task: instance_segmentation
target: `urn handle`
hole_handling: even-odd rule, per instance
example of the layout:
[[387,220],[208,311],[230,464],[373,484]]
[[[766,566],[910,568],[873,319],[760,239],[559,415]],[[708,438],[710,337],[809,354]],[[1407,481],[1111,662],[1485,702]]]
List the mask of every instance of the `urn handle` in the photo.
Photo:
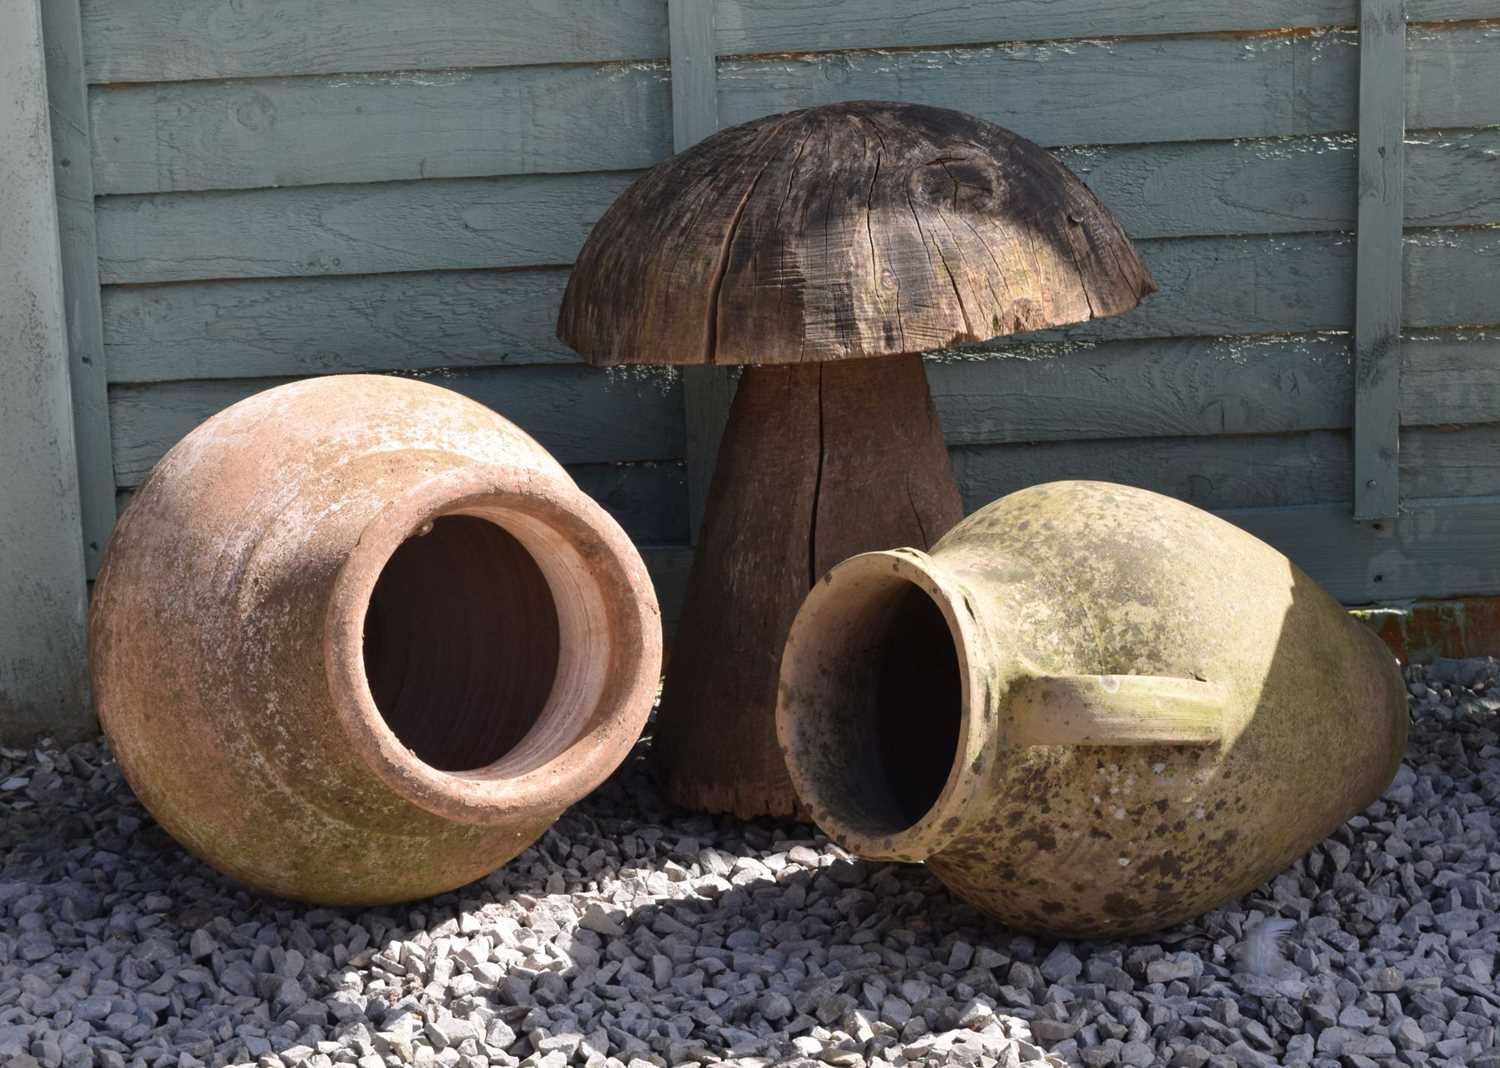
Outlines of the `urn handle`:
[[1080,745],[1125,746],[1172,744],[1209,746],[1220,742],[1228,691],[1223,685],[1192,678],[1126,675],[1065,675],[1033,677],[1023,680],[1011,691],[1012,736],[1018,745]]

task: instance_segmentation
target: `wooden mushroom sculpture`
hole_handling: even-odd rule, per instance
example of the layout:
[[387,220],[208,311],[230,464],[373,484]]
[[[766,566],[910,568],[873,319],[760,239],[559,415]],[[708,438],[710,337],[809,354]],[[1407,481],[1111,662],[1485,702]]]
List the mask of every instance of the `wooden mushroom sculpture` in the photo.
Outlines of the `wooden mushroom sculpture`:
[[1156,287],[1122,230],[1083,184],[1043,149],[1011,132],[957,111],[901,103],[852,102],[775,115],[723,130],[644,174],[606,211],[580,253],[561,307],[558,336],[594,364],[746,365],[725,431],[668,672],[654,740],[658,771],[666,795],[682,806],[749,816],[790,814],[796,801],[774,731],[778,667],[792,617],[817,576],[852,554],[901,546],[927,548],[962,517],[961,503],[920,358],[924,352],[1128,311]]

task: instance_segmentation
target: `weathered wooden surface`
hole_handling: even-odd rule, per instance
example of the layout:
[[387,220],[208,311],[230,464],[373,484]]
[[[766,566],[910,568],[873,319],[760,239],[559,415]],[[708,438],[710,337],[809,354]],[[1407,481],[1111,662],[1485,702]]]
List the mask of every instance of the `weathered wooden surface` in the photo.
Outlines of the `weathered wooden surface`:
[[[102,301],[111,381],[290,375],[360,369],[383,370],[473,366],[576,359],[555,336],[555,315],[567,277],[562,271],[450,272],[105,288]],[[1035,358],[1047,354],[1033,342],[1199,337],[1351,329],[1353,321],[1353,243],[1343,234],[1139,241],[1139,250],[1163,289],[1129,315],[1037,335],[1020,342],[1020,351]],[[1408,327],[1500,322],[1500,292],[1489,282],[1500,261],[1500,234],[1491,229],[1417,231],[1407,235],[1406,310]]]
[[[673,377],[659,373],[620,374],[573,366],[481,369],[435,374],[430,380],[494,408],[534,437],[562,463],[677,459],[683,456],[679,385]],[[110,400],[117,482],[124,486],[138,483],[167,449],[198,423],[226,406],[273,385],[276,381],[228,379],[111,387]]]
[[1120,38],[921,51],[845,53],[728,61],[720,63],[720,111],[726,125],[793,107],[898,94],[934,105],[962,108],[1046,145],[1143,142],[1320,133],[1354,129],[1357,38],[1350,30],[1249,38],[1207,36],[1172,39]]
[[[1138,486],[1175,497],[1209,510],[1315,504],[1352,500],[1354,453],[1349,431],[1321,430],[1291,434],[1229,435],[1056,442],[954,448],[953,463],[967,512],[1031,484],[1060,479],[1102,480]],[[1404,430],[1400,475],[1403,496],[1422,498],[1500,496],[1500,432],[1493,424],[1469,427],[1423,427]]]
[[[726,54],[805,52],[901,46],[913,47],[1070,38],[1090,38],[1357,25],[1359,0],[1273,0],[1247,4],[1233,0],[1177,0],[1100,4],[1091,0],[992,0],[983,4],[955,4],[948,0],[828,0],[814,5],[799,0],[719,0],[720,48]],[[1409,0],[1407,13],[1413,21],[1494,17],[1492,0]]]
[[84,24],[89,80],[96,82],[152,82],[396,70],[440,69],[659,58],[667,55],[664,5],[652,0],[445,0],[437,4],[414,4],[409,0],[224,0],[84,0]]
[[202,279],[250,278],[570,265],[592,225],[634,177],[634,173],[597,173],[313,186],[292,188],[105,197],[98,209],[100,274],[105,283],[171,282]]
[[[716,0],[668,0],[674,151],[681,152],[719,130],[717,87],[717,36],[715,24]],[[734,380],[726,370],[689,368],[683,371],[683,388],[690,527],[690,540],[696,541],[704,516],[708,492],[734,390]]]
[[1444,597],[1500,589],[1500,556],[1494,549],[1500,542],[1500,509],[1492,499],[1438,501],[1408,499],[1396,521],[1356,522],[1347,503],[1321,504],[1302,507],[1230,510],[1221,515],[1280,549],[1335,597],[1349,604],[1428,597]]
[[1357,519],[1392,518],[1398,513],[1401,488],[1398,468],[1403,271],[1403,215],[1405,104],[1404,63],[1405,41],[1404,0],[1362,0],[1360,34],[1359,173],[1354,351],[1355,391],[1353,500]]
[[94,88],[91,99],[97,192],[110,194],[640,168],[670,154],[668,73],[661,63],[589,66],[545,66],[409,73],[405,72]]
[[1490,332],[1458,330],[1405,335],[1402,347],[1403,365],[1401,379],[1403,425],[1500,423],[1500,331]]
[[774,716],[781,648],[795,611],[815,580],[834,564],[861,551],[902,546],[930,547],[962,514],[937,419],[931,405],[918,356],[747,369],[737,392],[710,494],[703,538],[684,600],[678,637],[669,663],[654,738],[657,768],[666,796],[684,806],[747,816],[790,813],[796,803],[775,736]]
[[[670,152],[668,73],[658,65],[606,65],[508,68],[95,88],[91,108],[96,137],[96,182],[101,193],[143,192],[627,168],[649,166]],[[1049,145],[1280,136],[1355,129],[1357,38],[1351,31],[1287,37],[1146,39],[1058,43],[936,52],[860,53],[720,63],[720,118],[728,125],[795,106],[890,95],[969,110]],[[1497,29],[1463,26],[1413,32],[1408,53],[1411,128],[1473,126],[1500,122],[1500,95],[1485,91],[1500,77]],[[1150,107],[1142,107],[1141,84],[1153,86]]]
[[1093,195],[1055,160],[1026,139],[957,111],[869,101],[800,111],[724,130],[648,173],[622,196],[596,225],[575,266],[559,319],[559,335],[593,363],[790,363],[906,354],[1120,314],[1156,288],[1122,231]]
[[86,582],[69,375],[69,352],[42,30],[40,0],[0,0],[0,741],[22,745],[43,732],[70,741],[93,730],[85,669]]
[[[98,204],[100,272],[105,282],[151,282],[571,264],[589,228],[634,176],[633,172],[462,179],[107,197]],[[1056,151],[1059,158],[1084,179],[1133,239],[1352,230],[1356,216],[1356,143],[1352,135],[1261,140],[1069,147]],[[1406,226],[1500,223],[1500,130],[1413,131],[1406,144]]]
[[563,271],[457,271],[435,273],[200,283],[144,287],[106,287],[102,295],[109,377],[114,382],[289,376],[356,370],[410,370],[548,362],[577,362],[577,357],[555,338],[556,310],[567,279]]
[[1347,336],[1312,335],[1296,337],[1155,339],[1068,345],[1016,346],[1013,355],[977,360],[946,359],[928,364],[928,377],[949,445],[1084,439],[1285,432],[1350,426],[1352,384]]
[[114,491],[102,325],[92,163],[78,0],[47,0],[41,6],[57,206],[68,346],[68,360],[85,561],[90,578],[96,571],[115,519]]

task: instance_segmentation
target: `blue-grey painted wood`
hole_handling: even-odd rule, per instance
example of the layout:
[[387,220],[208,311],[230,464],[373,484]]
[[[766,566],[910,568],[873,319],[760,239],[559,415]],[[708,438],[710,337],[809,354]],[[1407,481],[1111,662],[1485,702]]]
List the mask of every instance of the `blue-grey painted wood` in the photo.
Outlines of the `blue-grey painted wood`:
[[1493,550],[1500,541],[1500,497],[1435,500],[1407,498],[1397,519],[1368,522],[1355,521],[1347,502],[1284,508],[1229,510],[1221,515],[1281,550],[1333,595],[1347,604],[1492,593],[1500,589],[1500,555]]
[[1289,435],[1135,438],[1095,441],[1065,441],[1034,444],[967,446],[952,450],[955,471],[967,512],[1029,485],[1053,480],[1086,479],[1134,485],[1172,496],[1209,510],[1239,507],[1276,507],[1348,500],[1351,470],[1349,432],[1322,430]]
[[568,470],[581,489],[604,507],[619,523],[632,540],[639,544],[684,543],[688,540],[687,502],[685,465],[680,461],[661,462],[570,465]]
[[[1292,434],[1133,438],[958,447],[951,451],[966,510],[973,510],[998,497],[1035,483],[1063,479],[1101,480],[1144,487],[1210,510],[1251,507],[1273,507],[1352,501],[1354,445],[1348,430],[1318,430]],[[1451,498],[1500,495],[1500,427],[1488,424],[1474,427],[1421,427],[1404,431],[1400,473],[1403,494],[1418,498]]]
[[[636,172],[607,172],[101,197],[96,211],[101,276],[109,284],[252,277],[278,277],[571,264],[588,230]],[[1356,141],[1352,134],[1279,139],[1067,147],[1056,154],[1086,180],[1135,239],[1353,229],[1356,218]],[[1406,147],[1406,226],[1500,223],[1500,129],[1423,132],[1408,136]]]
[[670,150],[669,77],[664,64],[546,66],[93,88],[90,94],[97,192],[109,194],[641,168],[664,158]]
[[579,357],[555,338],[556,315],[567,277],[565,270],[540,271],[467,271],[104,288],[103,297],[107,363],[111,381],[122,383],[208,378],[256,378],[370,370],[382,371],[545,362],[577,362]]
[[1402,426],[1483,423],[1500,423],[1500,332],[1464,331],[1407,333],[1402,340]]
[[[1353,415],[1353,372],[1348,334],[1166,339],[1019,347],[1008,355],[978,361],[943,358],[927,362],[928,377],[949,445],[1093,439],[1099,449],[1102,438],[1268,434],[1351,427]],[[1403,427],[1500,422],[1500,336],[1456,331],[1427,331],[1404,337],[1399,416]]]
[[68,346],[69,369],[85,563],[89,578],[95,574],[115,519],[113,475],[100,299],[93,177],[78,0],[49,0],[41,6],[44,40]]
[[1019,346],[1005,355],[980,360],[944,359],[927,361],[927,376],[949,445],[1224,434],[1266,434],[1348,427],[1351,420],[1351,377],[1348,335],[1250,337],[1131,340],[1117,342]]
[[[680,386],[674,373],[660,370],[607,371],[578,365],[463,370],[420,376],[485,404],[515,422],[564,463],[676,460],[683,456]],[[111,387],[110,398],[117,485],[137,485],[166,451],[191,429],[222,408],[279,382],[262,380],[215,380]]]
[[925,51],[829,54],[720,62],[720,113],[726,125],[794,107],[844,100],[891,97],[970,111],[1048,146],[1087,143],[1117,143],[1274,136],[1354,129],[1357,40],[1348,30],[1308,34],[1253,37],[1126,38]]
[[[1500,125],[1500,22],[1492,21],[1484,24],[1449,26],[1434,24],[1412,27],[1407,31],[1405,65],[1407,124],[1411,129]],[[1491,20],[1500,19],[1492,4],[1485,17]]]
[[[852,99],[894,97],[970,111],[1048,146],[1258,137],[1351,131],[1356,125],[1358,36],[1344,29],[1304,34],[1065,41],[958,49],[836,53],[720,62],[720,118],[727,125],[794,107]],[[1408,124],[1415,128],[1500,124],[1500,26],[1454,23],[1413,29],[1407,48]]]
[[666,54],[666,14],[659,0],[445,0],[439,3],[414,3],[410,0],[136,0],[84,0],[85,32],[90,82],[146,82],[401,70],[421,70],[663,58]]
[[[554,337],[555,317],[566,273],[554,271],[460,271],[104,288],[103,306],[110,380],[118,383],[200,378],[247,378],[367,369],[391,370],[576,360]],[[1353,326],[1353,242],[1347,234],[1147,240],[1138,245],[1163,289],[1130,314],[988,345],[986,351],[1039,353],[1037,343],[1348,330]],[[1500,290],[1490,283],[1500,265],[1500,232],[1492,228],[1415,230],[1407,235],[1406,321],[1409,328],[1500,323]]]
[[[1054,39],[1220,32],[1357,25],[1357,0],[1261,0],[1255,4],[1231,0],[1142,0],[1101,4],[1091,0],[997,0],[976,4],[937,0],[827,0],[814,4],[799,0],[720,0],[720,49],[724,54],[795,53],[866,48],[920,47]],[[1493,0],[1410,0],[1409,18],[1433,20],[1495,17]]]
[[723,54],[802,53],[852,49],[943,46],[1072,38],[1093,38],[1345,25],[1354,24],[1352,0],[1274,0],[1249,5],[1231,0],[1099,4],[1093,0],[994,0],[980,4],[956,4],[948,0],[824,0],[816,5],[791,0],[720,0],[721,48]]
[[660,607],[665,635],[670,638],[675,631],[693,559],[692,547],[681,545],[641,545],[639,547],[654,585]]
[[1359,167],[1355,326],[1354,511],[1358,519],[1393,518],[1398,512],[1401,487],[1399,466],[1401,337],[1403,282],[1403,219],[1405,106],[1405,33],[1404,0],[1361,0],[1360,39]]
[[[719,129],[716,62],[718,50],[715,22],[717,0],[668,0],[672,79],[673,151],[681,152]],[[734,380],[725,368],[690,366],[682,369],[688,490],[690,540],[696,543],[734,390]]]
[[98,204],[99,270],[105,283],[372,273],[571,264],[594,222],[635,177],[635,172],[540,175],[107,197]]
[[41,15],[39,0],[0,0],[0,607],[0,740],[16,745],[44,733],[70,741],[91,732],[93,722],[86,682],[86,584],[69,370],[69,355]]

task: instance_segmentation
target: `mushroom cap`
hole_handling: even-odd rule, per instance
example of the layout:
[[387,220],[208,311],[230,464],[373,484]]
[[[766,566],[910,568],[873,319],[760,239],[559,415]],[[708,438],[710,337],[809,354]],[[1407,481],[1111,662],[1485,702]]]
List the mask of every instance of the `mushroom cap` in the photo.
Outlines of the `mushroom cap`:
[[571,275],[559,315],[558,336],[594,364],[772,364],[918,353],[1125,312],[1157,287],[1119,225],[1082,182],[1044,149],[1010,131],[958,111],[903,103],[860,101],[778,114],[725,129],[646,172],[619,197],[591,231]]

